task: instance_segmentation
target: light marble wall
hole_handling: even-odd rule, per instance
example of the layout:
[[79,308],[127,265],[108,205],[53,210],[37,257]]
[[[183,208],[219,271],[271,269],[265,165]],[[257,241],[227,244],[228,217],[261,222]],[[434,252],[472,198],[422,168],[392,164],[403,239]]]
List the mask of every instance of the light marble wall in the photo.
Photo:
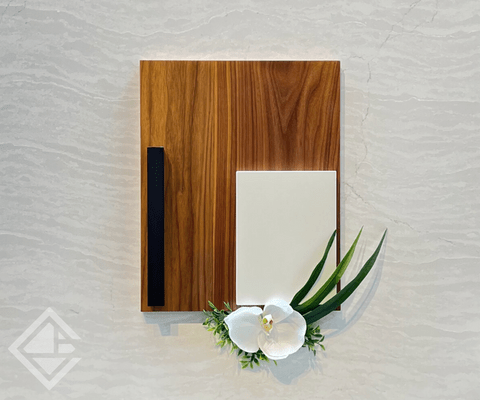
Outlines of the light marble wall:
[[[480,399],[480,247],[479,243],[480,207],[480,3],[476,0],[330,1],[147,1],[103,0],[71,2],[48,0],[0,0],[0,399],[289,399],[302,398],[349,399]],[[362,248],[347,279],[351,278],[374,247],[386,226],[389,230],[386,248],[371,276],[338,314],[321,323],[327,333],[326,351],[315,358],[304,349],[275,366],[256,371],[240,371],[236,358],[215,348],[210,333],[203,330],[201,313],[144,314],[139,312],[139,63],[143,59],[339,59],[342,64],[342,243],[350,243],[361,225],[365,225]],[[47,307],[52,307],[81,338],[75,354],[82,359],[56,387],[48,392],[7,349]]]

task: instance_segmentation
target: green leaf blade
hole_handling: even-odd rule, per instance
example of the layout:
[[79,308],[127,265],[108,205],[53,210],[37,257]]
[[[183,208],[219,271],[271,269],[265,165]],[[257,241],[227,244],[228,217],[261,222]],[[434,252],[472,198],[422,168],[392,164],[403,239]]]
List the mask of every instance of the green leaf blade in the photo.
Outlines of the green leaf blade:
[[305,297],[311,289],[315,283],[319,276],[322,271],[330,250],[333,244],[337,231],[335,230],[331,236],[326,247],[323,257],[314,269],[311,274],[309,278],[305,284],[294,296],[290,304],[294,308],[299,305],[299,304]]
[[302,314],[304,314],[315,309],[326,296],[332,291],[339,281],[343,275],[349,264],[353,256],[357,244],[363,229],[363,227],[358,234],[355,240],[350,248],[335,270],[330,277],[315,294],[312,298],[299,305],[294,309]]
[[357,288],[371,270],[377,258],[385,238],[387,231],[386,229],[375,251],[367,261],[354,279],[332,298],[308,313],[304,315],[307,325],[315,322],[327,315],[334,310],[346,300]]

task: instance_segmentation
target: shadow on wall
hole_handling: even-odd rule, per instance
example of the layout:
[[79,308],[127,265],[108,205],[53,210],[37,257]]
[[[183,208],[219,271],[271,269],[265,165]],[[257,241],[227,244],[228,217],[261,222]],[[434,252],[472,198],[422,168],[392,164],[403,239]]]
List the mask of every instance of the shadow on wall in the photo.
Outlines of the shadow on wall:
[[203,323],[205,319],[203,312],[184,312],[147,312],[143,313],[144,319],[147,324],[154,324],[158,325],[160,332],[162,336],[178,336],[178,324],[199,323]]

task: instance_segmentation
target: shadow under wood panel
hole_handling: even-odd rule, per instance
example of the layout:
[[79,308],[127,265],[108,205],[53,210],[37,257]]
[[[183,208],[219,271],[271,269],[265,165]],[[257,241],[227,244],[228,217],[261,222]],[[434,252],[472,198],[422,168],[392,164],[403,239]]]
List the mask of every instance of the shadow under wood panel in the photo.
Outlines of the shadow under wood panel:
[[[339,203],[340,65],[337,61],[141,61],[141,254],[141,311],[194,311],[208,308],[208,299],[220,307],[225,300],[235,306],[235,172],[243,170],[337,170],[337,199]],[[148,146],[163,146],[165,150],[165,307],[149,307],[147,303],[147,156]]]

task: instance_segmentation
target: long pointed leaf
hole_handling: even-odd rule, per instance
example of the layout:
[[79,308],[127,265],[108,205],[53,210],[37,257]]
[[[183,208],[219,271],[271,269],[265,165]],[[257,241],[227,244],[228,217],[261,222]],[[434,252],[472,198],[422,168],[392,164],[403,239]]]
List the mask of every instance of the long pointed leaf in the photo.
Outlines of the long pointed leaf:
[[325,316],[334,310],[348,298],[356,289],[367,275],[372,268],[377,258],[387,232],[386,229],[381,240],[375,251],[367,261],[354,279],[343,289],[332,298],[312,311],[305,315],[304,315],[307,325],[317,321]]
[[291,302],[290,305],[294,308],[300,303],[312,288],[320,274],[323,268],[326,261],[327,257],[336,235],[336,229],[331,236],[326,247],[324,254],[322,258],[312,272],[308,280],[304,286],[296,293]]
[[336,269],[330,277],[315,294],[312,298],[299,305],[294,309],[303,314],[304,314],[316,308],[320,303],[332,290],[336,285],[342,276],[349,264],[353,256],[357,243],[362,232],[363,228],[362,228],[356,238],[351,247],[338,265]]

